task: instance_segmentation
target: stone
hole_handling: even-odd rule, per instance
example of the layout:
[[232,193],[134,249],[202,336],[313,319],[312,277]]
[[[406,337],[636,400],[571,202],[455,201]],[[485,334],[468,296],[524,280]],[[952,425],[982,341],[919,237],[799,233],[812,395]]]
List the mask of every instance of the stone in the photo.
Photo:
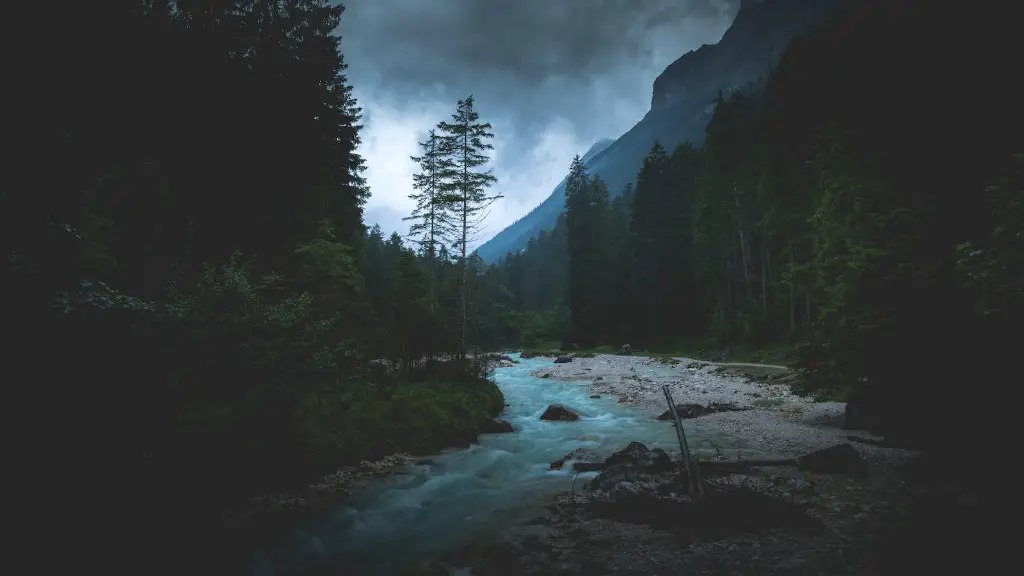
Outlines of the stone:
[[550,405],[540,417],[541,420],[552,421],[576,421],[580,419],[579,415],[573,411],[561,405]]

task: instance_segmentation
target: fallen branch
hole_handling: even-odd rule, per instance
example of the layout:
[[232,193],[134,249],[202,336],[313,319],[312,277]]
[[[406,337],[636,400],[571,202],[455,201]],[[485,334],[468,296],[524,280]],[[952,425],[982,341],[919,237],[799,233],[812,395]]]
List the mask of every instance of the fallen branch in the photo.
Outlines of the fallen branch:
[[688,446],[680,417],[676,409],[675,404],[670,392],[669,386],[666,384],[661,387],[668,403],[669,408],[675,427],[681,452],[682,461],[686,471],[691,494],[700,499],[704,497],[704,488],[700,473],[700,466],[696,459],[691,453]]

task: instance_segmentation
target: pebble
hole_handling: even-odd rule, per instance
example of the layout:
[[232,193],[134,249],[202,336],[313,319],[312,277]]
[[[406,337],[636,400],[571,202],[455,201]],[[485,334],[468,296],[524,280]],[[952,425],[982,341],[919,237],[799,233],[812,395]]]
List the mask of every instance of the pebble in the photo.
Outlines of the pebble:
[[[675,403],[695,403],[707,405],[713,402],[726,402],[751,408],[750,410],[711,414],[700,418],[702,425],[719,427],[724,432],[747,442],[751,450],[768,455],[795,456],[840,443],[848,443],[846,431],[837,426],[845,414],[845,402],[815,402],[812,398],[795,395],[786,384],[767,384],[720,372],[715,364],[701,364],[699,368],[692,359],[678,358],[679,363],[673,366],[646,357],[607,355],[598,355],[593,358],[578,358],[569,364],[559,364],[533,371],[533,375],[549,374],[552,379],[579,381],[577,371],[587,371],[591,391],[617,395],[620,402],[646,409],[654,417],[665,411],[665,400],[661,385],[668,384]],[[866,460],[877,463],[902,461],[906,458],[906,451],[854,443],[855,448]],[[764,396],[771,397],[772,405],[766,405]]]

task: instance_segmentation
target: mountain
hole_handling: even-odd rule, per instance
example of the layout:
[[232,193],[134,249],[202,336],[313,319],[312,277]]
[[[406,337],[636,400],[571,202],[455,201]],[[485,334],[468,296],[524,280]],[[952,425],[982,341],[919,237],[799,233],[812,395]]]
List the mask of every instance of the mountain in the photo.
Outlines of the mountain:
[[[656,140],[670,151],[681,142],[701,143],[719,94],[747,86],[761,78],[776,61],[790,40],[809,31],[822,21],[827,13],[846,0],[743,0],[732,24],[718,43],[701,47],[684,55],[669,65],[654,82],[650,111],[635,126],[612,143],[602,146],[603,141],[595,144],[583,159],[589,174],[600,174],[613,194],[619,194],[627,183],[633,182],[643,160]],[[486,262],[495,262],[509,252],[520,250],[542,230],[551,229],[564,207],[564,179],[547,199],[525,216],[500,232],[478,249],[478,253]]]
[[607,138],[599,141],[592,145],[588,151],[582,156],[581,160],[585,163],[589,161],[598,154],[602,152],[615,142],[615,139]]

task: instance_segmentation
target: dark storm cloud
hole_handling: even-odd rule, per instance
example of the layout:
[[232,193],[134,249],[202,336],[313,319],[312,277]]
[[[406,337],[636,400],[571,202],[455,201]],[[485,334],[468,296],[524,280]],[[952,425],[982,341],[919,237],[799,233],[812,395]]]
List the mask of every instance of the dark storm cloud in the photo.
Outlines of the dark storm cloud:
[[354,0],[349,2],[345,18],[346,49],[355,57],[371,60],[387,81],[420,85],[427,82],[463,80],[466,72],[496,76],[509,75],[518,82],[537,85],[550,76],[580,78],[605,73],[610,62],[641,57],[645,47],[645,35],[653,29],[688,18],[718,19],[725,4],[714,0]]
[[415,149],[413,140],[397,146],[402,131],[423,132],[452,111],[457,100],[473,93],[483,120],[494,124],[496,148],[494,166],[508,201],[496,207],[491,234],[541,200],[557,184],[575,152],[581,154],[598,138],[617,137],[640,119],[649,107],[653,79],[669,64],[687,51],[718,41],[734,15],[740,0],[347,0],[340,30],[350,81],[364,111],[364,140],[374,207],[388,205],[404,213],[408,165],[401,165]]
[[[582,85],[605,78],[626,62],[643,67],[659,44],[685,46],[718,39],[723,13],[732,14],[736,0],[349,0],[342,24],[343,46],[351,66],[350,75],[358,90],[361,84],[410,96],[445,97],[484,92],[503,101],[519,100],[524,108],[535,108],[537,102],[528,101],[539,91],[556,93],[573,85]],[[671,38],[675,26],[687,19],[706,22],[713,30],[704,38]]]

